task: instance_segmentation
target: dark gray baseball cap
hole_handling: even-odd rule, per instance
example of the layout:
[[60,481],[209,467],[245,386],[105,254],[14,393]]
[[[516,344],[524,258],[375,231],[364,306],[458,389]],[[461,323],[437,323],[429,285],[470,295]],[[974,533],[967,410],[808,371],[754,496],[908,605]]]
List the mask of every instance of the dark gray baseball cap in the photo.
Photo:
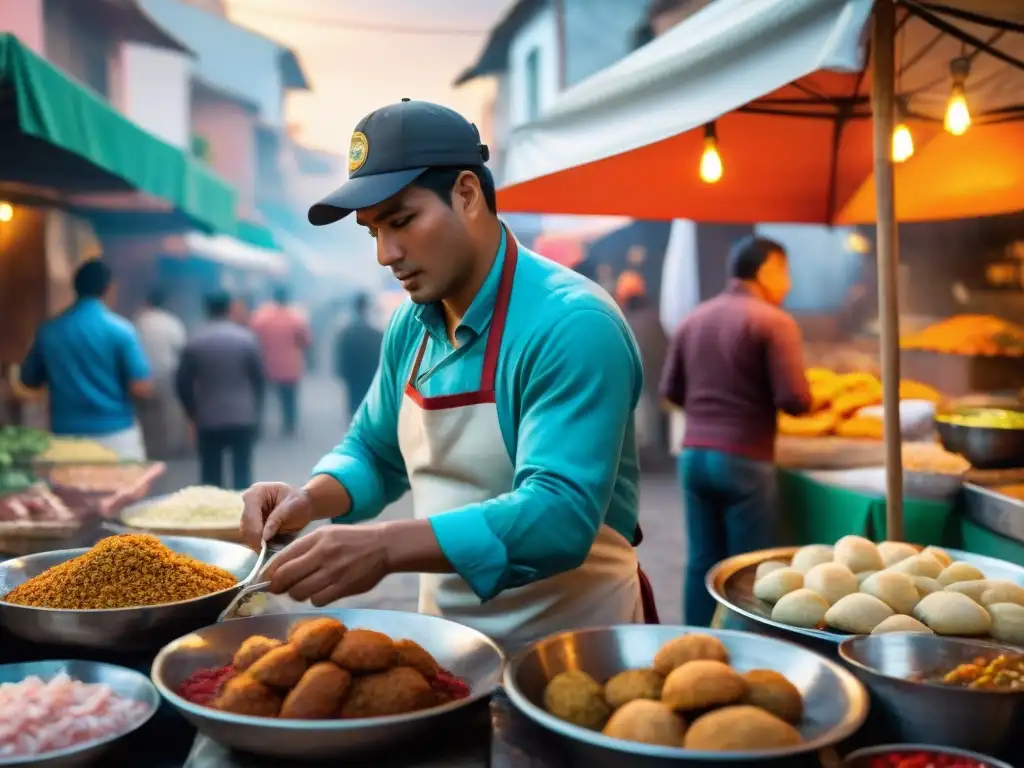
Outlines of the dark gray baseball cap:
[[383,107],[371,113],[361,120],[353,132],[348,156],[349,178],[345,184],[309,209],[308,219],[315,227],[333,223],[349,215],[352,211],[376,205],[398,193],[431,168],[476,166],[484,164],[489,157],[488,147],[483,144],[477,127],[455,111],[434,103],[404,99],[398,103]]

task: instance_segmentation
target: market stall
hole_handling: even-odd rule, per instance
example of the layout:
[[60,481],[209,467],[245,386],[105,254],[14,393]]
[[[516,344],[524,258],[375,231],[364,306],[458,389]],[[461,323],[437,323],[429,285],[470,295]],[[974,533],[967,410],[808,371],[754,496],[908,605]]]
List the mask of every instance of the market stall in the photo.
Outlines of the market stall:
[[934,7],[919,3],[860,0],[777,0],[766,6],[719,0],[612,67],[567,91],[541,119],[513,132],[507,157],[508,186],[498,193],[504,210],[690,219],[712,222],[864,223],[877,220],[882,369],[887,481],[886,528],[894,538],[902,537],[903,478],[899,429],[900,356],[896,299],[896,220],[923,221],[1017,211],[1024,207],[1024,166],[1006,159],[1018,156],[1024,133],[1017,106],[1024,81],[1024,44],[1018,4],[994,1],[981,10],[956,2]]

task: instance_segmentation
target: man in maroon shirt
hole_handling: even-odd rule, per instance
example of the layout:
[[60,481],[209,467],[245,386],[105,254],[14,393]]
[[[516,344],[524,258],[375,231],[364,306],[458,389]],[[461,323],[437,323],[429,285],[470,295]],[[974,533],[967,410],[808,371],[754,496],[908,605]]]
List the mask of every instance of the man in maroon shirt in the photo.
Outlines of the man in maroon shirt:
[[793,318],[780,307],[790,288],[786,251],[779,243],[763,238],[747,237],[735,244],[730,255],[730,283],[722,294],[700,305],[682,322],[671,343],[661,378],[661,396],[685,411],[686,429],[679,467],[683,489],[688,545],[684,599],[684,623],[709,625],[716,605],[703,584],[707,570],[726,557],[773,546],[777,519],[774,450],[778,410],[797,416],[810,410],[811,397],[804,370],[801,334]]

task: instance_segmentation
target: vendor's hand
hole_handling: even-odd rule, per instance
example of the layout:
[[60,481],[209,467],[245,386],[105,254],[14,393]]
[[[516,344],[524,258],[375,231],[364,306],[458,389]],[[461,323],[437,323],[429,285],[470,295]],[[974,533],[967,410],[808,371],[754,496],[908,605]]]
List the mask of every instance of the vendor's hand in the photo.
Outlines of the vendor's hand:
[[241,532],[244,543],[258,551],[264,541],[268,542],[280,533],[292,533],[300,531],[311,522],[313,515],[312,503],[305,489],[296,489],[284,483],[256,483],[243,494],[244,505],[241,522]]
[[344,597],[365,593],[377,585],[389,572],[390,568],[383,538],[384,525],[375,524],[354,526],[338,525],[325,525],[300,538],[272,559],[263,574],[270,583],[269,591],[274,594],[288,593],[289,597],[299,602],[310,600],[314,606],[320,607]]

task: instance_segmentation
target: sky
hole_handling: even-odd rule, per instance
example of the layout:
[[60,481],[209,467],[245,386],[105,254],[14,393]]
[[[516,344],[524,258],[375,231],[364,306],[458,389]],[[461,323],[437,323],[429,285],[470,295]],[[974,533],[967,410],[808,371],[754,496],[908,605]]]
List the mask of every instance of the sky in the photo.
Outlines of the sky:
[[225,0],[232,19],[292,48],[298,55],[311,86],[311,92],[290,94],[287,106],[288,122],[298,126],[297,138],[305,145],[345,155],[353,126],[371,110],[407,97],[437,102],[452,107],[479,125],[483,108],[493,94],[493,83],[481,80],[454,89],[452,82],[461,71],[475,62],[492,28],[514,0],[269,0]]

